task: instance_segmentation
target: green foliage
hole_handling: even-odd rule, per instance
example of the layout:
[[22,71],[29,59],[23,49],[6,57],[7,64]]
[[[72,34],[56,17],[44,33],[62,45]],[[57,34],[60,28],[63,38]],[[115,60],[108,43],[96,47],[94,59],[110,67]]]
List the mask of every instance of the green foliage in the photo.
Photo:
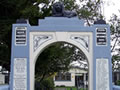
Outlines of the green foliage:
[[112,57],[113,71],[117,70],[118,71],[120,67],[120,63],[119,65],[120,59],[120,48],[116,48],[120,45],[120,17],[119,19],[117,15],[113,15],[111,18],[109,24],[110,22],[111,36],[111,43],[112,41],[111,47]]
[[68,90],[72,90],[70,89],[75,90],[87,90],[89,89],[82,88],[78,89],[77,87],[54,87],[56,88],[60,88],[58,89],[62,88],[66,88]]
[[81,8],[77,9],[77,14],[78,12],[79,17],[85,19],[87,22],[89,26],[91,22],[93,23],[96,19],[100,19],[102,16],[100,12],[100,8],[101,0],[94,1],[90,0],[86,0],[85,2],[84,0],[82,1],[86,3],[82,5],[81,4]]
[[35,84],[36,82],[35,86],[35,90],[41,90],[39,89],[44,90],[42,89],[46,88],[46,90],[51,90],[49,89],[53,90],[54,88],[54,83],[53,78],[49,77],[50,78],[45,79],[41,82],[36,80]]
[[45,87],[49,89],[50,88],[54,88],[54,83],[53,78],[48,78],[46,79],[41,83],[45,86]]
[[120,60],[120,56],[116,55],[113,55],[112,58],[112,62],[113,66],[112,64],[113,71],[119,71],[120,69],[120,63],[119,65]]
[[116,84],[120,86],[120,80],[119,80],[115,83],[118,83]]
[[97,19],[103,18],[102,14],[101,16],[100,8],[100,4],[103,2],[100,0],[95,1],[89,0],[80,0],[80,3],[76,3],[76,0],[58,0],[62,2],[63,2],[66,10],[71,10],[72,11],[73,10],[77,12],[78,17],[86,20],[88,25],[92,25],[90,24],[92,23]]
[[[36,77],[41,76],[40,78],[43,79],[41,78],[46,77],[52,75],[56,72],[58,72],[60,70],[68,70],[70,62],[71,62],[71,58],[72,52],[74,49],[74,47],[71,47],[73,48],[66,46],[65,48],[64,43],[57,43],[52,45],[51,46],[43,51],[39,56],[36,63]],[[63,65],[65,66],[62,66]]]
[[10,58],[9,56],[10,52],[8,51],[8,47],[4,45],[0,45],[0,56],[1,54],[0,59],[0,63],[4,68],[5,66],[8,71],[10,69],[9,64],[10,64],[8,58],[9,57]]
[[72,11],[73,9],[74,11],[77,5],[75,4],[75,0],[60,0],[61,3],[62,1],[66,10],[71,10]]
[[35,78],[41,82],[43,79],[55,74],[55,72],[64,71],[62,72],[67,71],[70,69],[71,65],[70,65],[73,61],[80,60],[84,60],[86,63],[87,58],[86,60],[86,57],[81,50],[77,49],[78,48],[72,45],[67,43],[62,42],[60,43],[55,43],[50,46],[43,51],[39,56],[36,63],[35,72]]
[[[45,18],[43,17],[47,16],[43,11],[45,11],[45,9],[42,11],[40,13],[39,9],[40,9],[38,5],[34,4],[37,3],[37,0],[3,0],[1,1],[0,2],[0,12],[3,12],[1,13],[0,14],[0,65],[1,65],[7,69],[8,71],[10,68],[10,63],[11,47],[11,39],[12,31],[11,33],[12,25],[12,24],[16,22],[16,20],[22,18],[29,19],[30,23],[30,24],[35,25],[36,25],[39,18]],[[43,3],[49,3],[46,1],[50,1],[48,0],[44,0],[38,4],[45,2]],[[48,7],[47,9],[46,7],[46,11],[45,13],[48,13],[49,11]]]
[[111,35],[116,35],[117,38],[120,33],[120,18],[118,18],[118,16],[113,14],[113,16],[111,18],[109,24],[110,22],[111,30]]

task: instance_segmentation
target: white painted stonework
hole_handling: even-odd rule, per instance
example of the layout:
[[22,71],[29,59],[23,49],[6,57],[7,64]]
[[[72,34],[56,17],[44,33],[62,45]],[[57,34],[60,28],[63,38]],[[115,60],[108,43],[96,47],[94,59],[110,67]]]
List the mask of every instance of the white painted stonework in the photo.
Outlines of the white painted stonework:
[[27,59],[25,58],[15,58],[14,61],[14,77],[13,81],[14,83],[13,90],[27,90]]
[[89,51],[89,36],[85,35],[77,35],[79,36],[76,35],[72,35],[70,38],[75,41],[79,43],[88,51]]
[[109,85],[109,70],[108,59],[100,58],[102,59],[97,59],[96,62],[96,90],[110,90]]
[[34,35],[33,38],[33,43],[34,47],[33,45],[34,53],[41,45],[42,44],[47,41],[53,38],[52,35]]
[[83,52],[86,56],[88,60],[89,66],[89,90],[93,90],[93,60],[92,53],[93,55],[92,46],[93,46],[92,43],[93,41],[92,40],[93,36],[92,38],[92,33],[90,32],[30,32],[30,37],[29,35],[30,41],[29,39],[30,43],[30,54],[29,52],[30,58],[30,90],[34,90],[34,80],[35,68],[35,64],[38,57],[43,50],[52,44],[58,42],[66,42],[74,45],[79,48],[79,49],[83,51]]

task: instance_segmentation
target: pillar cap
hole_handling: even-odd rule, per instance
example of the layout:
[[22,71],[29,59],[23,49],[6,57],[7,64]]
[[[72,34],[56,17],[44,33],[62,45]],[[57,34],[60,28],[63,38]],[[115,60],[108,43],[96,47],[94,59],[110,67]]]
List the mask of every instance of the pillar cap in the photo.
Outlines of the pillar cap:
[[106,24],[106,21],[102,19],[95,21],[94,24]]

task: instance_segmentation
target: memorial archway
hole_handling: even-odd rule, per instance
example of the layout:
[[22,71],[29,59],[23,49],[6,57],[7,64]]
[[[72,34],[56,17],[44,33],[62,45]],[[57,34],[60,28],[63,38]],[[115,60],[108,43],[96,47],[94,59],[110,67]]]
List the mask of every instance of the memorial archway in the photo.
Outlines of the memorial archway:
[[39,25],[37,26],[30,26],[29,23],[21,23],[13,24],[12,35],[12,45],[11,64],[10,85],[10,90],[22,89],[23,90],[34,90],[34,75],[35,63],[39,54],[47,47],[53,43],[60,42],[66,42],[76,46],[77,47],[84,53],[88,60],[89,64],[89,90],[98,90],[102,89],[107,90],[112,90],[112,72],[111,65],[110,40],[110,29],[108,25],[106,24],[100,24],[98,23],[93,25],[89,27],[84,25],[84,21],[83,20],[79,20],[77,17],[73,18],[59,17],[47,17],[44,19],[39,20]]

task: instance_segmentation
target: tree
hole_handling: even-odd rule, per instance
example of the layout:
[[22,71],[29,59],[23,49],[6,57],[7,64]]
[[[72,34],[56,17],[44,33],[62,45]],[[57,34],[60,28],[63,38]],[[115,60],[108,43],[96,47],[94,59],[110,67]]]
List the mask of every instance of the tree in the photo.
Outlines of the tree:
[[114,55],[112,57],[112,62],[113,66],[112,64],[113,73],[115,71],[120,71],[120,56]]
[[118,70],[116,71],[120,70],[119,64],[120,66],[119,62],[120,64],[120,47],[119,49],[120,41],[120,19],[116,16],[118,15],[113,15],[111,19],[110,20],[111,36],[111,47],[112,57],[113,71],[114,71]]
[[23,0],[25,1],[17,0],[2,0],[4,1],[0,1],[0,12],[3,12],[1,13],[0,14],[0,65],[4,67],[8,70],[10,70],[10,63],[11,47],[11,38],[12,32],[11,34],[12,24],[16,22],[16,20],[22,18],[29,19],[31,25],[32,23],[32,25],[36,24],[38,19],[41,18],[45,17],[45,16],[49,15],[47,11],[49,11],[48,8],[43,7],[41,8],[42,10],[43,11],[39,12],[39,6],[35,4],[35,3],[39,2],[40,3],[38,4],[43,3],[47,6],[49,0]]
[[62,43],[56,43],[52,45],[43,51],[39,56],[36,63],[36,80],[39,80],[40,82],[45,78],[55,74],[57,72],[61,71],[65,72],[63,71],[68,71],[70,69],[71,65],[72,62],[75,61],[82,61],[87,62],[87,58],[86,57],[81,50],[80,50],[76,47],[70,44],[61,42]]
[[[116,50],[116,46],[120,45],[120,37],[119,39],[120,35],[120,19],[115,15],[114,14],[110,21],[111,35],[111,41],[115,43],[112,44],[112,47],[111,52],[115,52]],[[117,48],[117,52],[116,55],[119,55],[119,48]]]
[[94,23],[95,20],[103,18],[103,17],[100,11],[100,6],[102,2],[102,0],[94,0],[96,1],[92,0],[80,0],[79,4],[78,2],[77,4],[76,0],[60,0],[58,1],[64,2],[65,9],[69,10],[73,11],[72,10],[76,11],[79,18],[82,19],[86,20],[86,21],[89,26]]
[[[51,12],[52,4],[55,3],[55,0],[23,0],[25,1],[17,0],[2,0],[4,1],[0,1],[0,12],[3,12],[1,13],[0,14],[0,64],[8,70],[10,69],[10,64],[11,46],[11,34],[12,24],[16,22],[17,19],[22,18],[29,19],[30,24],[33,25],[37,24],[37,20],[40,18],[45,18],[43,17],[50,16],[51,14]],[[63,1],[64,5],[65,3],[65,8],[69,10],[74,10],[79,14],[77,15],[81,18],[87,19],[86,20],[88,23],[90,25],[92,21],[96,20],[96,18],[100,16],[100,15],[98,11],[100,2],[100,0],[94,2],[90,0],[81,0],[80,3],[77,4],[74,0],[60,0],[58,1]]]

